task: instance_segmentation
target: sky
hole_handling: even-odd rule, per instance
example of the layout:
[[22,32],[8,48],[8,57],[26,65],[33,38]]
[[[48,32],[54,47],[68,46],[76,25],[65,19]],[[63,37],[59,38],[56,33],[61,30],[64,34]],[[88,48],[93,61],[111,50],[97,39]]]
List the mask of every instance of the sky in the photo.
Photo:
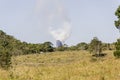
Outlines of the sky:
[[[65,17],[66,15],[69,19],[71,26],[71,32],[70,36],[65,42],[66,44],[71,45],[76,45],[77,43],[84,42],[89,43],[93,37],[96,37],[103,42],[111,43],[116,41],[120,36],[120,34],[119,32],[114,25],[114,21],[118,18],[114,15],[116,10],[120,4],[120,0],[0,0],[0,29],[9,34],[15,37],[16,39],[30,43],[42,43],[48,41],[53,42],[51,43],[55,44],[55,40],[49,31],[49,27],[53,25],[49,25],[50,21],[48,20],[48,16],[53,10],[56,6],[53,6],[53,4],[58,5],[60,5],[64,11]],[[58,20],[53,22],[56,24],[60,21]]]

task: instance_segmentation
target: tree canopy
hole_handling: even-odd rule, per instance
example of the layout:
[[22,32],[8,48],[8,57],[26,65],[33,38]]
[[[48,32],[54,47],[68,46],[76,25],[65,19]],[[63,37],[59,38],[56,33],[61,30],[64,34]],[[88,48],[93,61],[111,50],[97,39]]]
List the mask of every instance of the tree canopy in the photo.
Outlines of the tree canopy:
[[96,37],[94,37],[91,41],[89,45],[89,49],[90,53],[99,54],[101,53],[102,49],[102,42]]
[[118,20],[115,21],[115,25],[117,29],[118,28],[120,27],[120,6],[119,6],[116,11],[115,14],[117,16]]

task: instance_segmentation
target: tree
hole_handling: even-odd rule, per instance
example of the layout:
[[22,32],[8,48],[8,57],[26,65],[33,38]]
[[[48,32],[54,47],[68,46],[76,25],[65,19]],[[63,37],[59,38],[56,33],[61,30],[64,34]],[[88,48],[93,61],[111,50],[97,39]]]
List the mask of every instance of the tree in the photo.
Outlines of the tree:
[[43,45],[44,52],[53,52],[54,50],[53,46],[52,48],[53,44],[50,42],[45,42],[41,45]]
[[119,38],[115,44],[116,51],[113,52],[115,53],[113,53],[116,58],[120,58],[120,40]]
[[87,50],[88,48],[88,44],[84,42],[80,42],[82,43],[79,43],[76,45],[78,50]]
[[[120,58],[120,40],[119,38],[115,44],[116,51],[114,51],[114,55],[115,57]],[[120,29],[120,6],[119,6],[116,11],[115,14],[117,16],[118,20],[114,22],[116,23],[115,24],[116,28]]]
[[8,36],[6,35],[7,34],[2,31],[0,31],[0,67],[6,69],[8,69],[10,67],[11,63],[11,56],[12,56],[10,52],[11,52],[12,48],[10,43],[8,39]]
[[77,50],[77,46],[71,46],[70,49],[71,50],[73,51]]
[[98,54],[99,56],[102,51],[102,42],[96,37],[94,37],[91,41],[89,45],[89,49],[90,53],[92,53],[96,55]]
[[115,22],[116,29],[117,28],[119,28],[120,26],[120,6],[119,6],[116,11],[115,14],[117,16],[118,20],[116,21]]

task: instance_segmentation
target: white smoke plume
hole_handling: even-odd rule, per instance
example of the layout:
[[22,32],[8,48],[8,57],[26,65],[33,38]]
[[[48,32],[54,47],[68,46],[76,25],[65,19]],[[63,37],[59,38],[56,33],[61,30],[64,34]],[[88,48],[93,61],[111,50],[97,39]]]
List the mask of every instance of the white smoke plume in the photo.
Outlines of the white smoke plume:
[[68,38],[69,38],[71,31],[71,27],[70,23],[66,21],[65,23],[64,21],[62,28],[54,29],[53,30],[51,26],[50,28],[50,32],[56,40],[59,40],[63,42]]
[[42,13],[42,16],[41,17],[45,19],[42,20],[46,26],[48,26],[49,31],[52,36],[57,40],[59,40],[63,42],[67,39],[69,38],[71,31],[71,26],[70,21],[68,17],[67,12],[64,7],[61,0],[37,0],[37,3],[36,10],[38,14],[41,13]]
[[[64,6],[61,4],[59,3],[61,2],[57,2],[55,6],[56,8],[54,12],[50,14],[52,15],[49,16],[50,28],[50,32],[55,39],[58,40],[62,41],[63,42],[67,39],[69,38],[71,31],[71,25],[65,10]],[[60,4],[57,4],[58,3]]]

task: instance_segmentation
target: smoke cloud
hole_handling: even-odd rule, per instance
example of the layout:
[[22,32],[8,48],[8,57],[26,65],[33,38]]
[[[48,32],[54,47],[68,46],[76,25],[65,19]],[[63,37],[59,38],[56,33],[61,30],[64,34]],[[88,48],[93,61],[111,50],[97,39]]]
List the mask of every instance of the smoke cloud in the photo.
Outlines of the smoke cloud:
[[68,38],[69,38],[71,31],[71,26],[69,22],[65,21],[63,24],[62,28],[54,29],[53,30],[51,26],[50,28],[50,32],[56,40],[59,40],[63,42]]
[[55,3],[55,8],[57,9],[53,9],[55,10],[49,15],[50,29],[50,32],[53,37],[57,40],[59,40],[63,42],[67,39],[69,38],[71,31],[71,26],[70,21],[68,17],[64,7],[62,3],[61,2],[61,5],[59,1]]
[[43,24],[45,24],[49,30],[50,34],[57,40],[59,40],[63,42],[67,39],[69,38],[71,32],[71,28],[70,19],[68,18],[67,11],[66,11],[64,6],[63,5],[61,0],[37,0],[36,12],[39,14],[42,14],[42,20]]

